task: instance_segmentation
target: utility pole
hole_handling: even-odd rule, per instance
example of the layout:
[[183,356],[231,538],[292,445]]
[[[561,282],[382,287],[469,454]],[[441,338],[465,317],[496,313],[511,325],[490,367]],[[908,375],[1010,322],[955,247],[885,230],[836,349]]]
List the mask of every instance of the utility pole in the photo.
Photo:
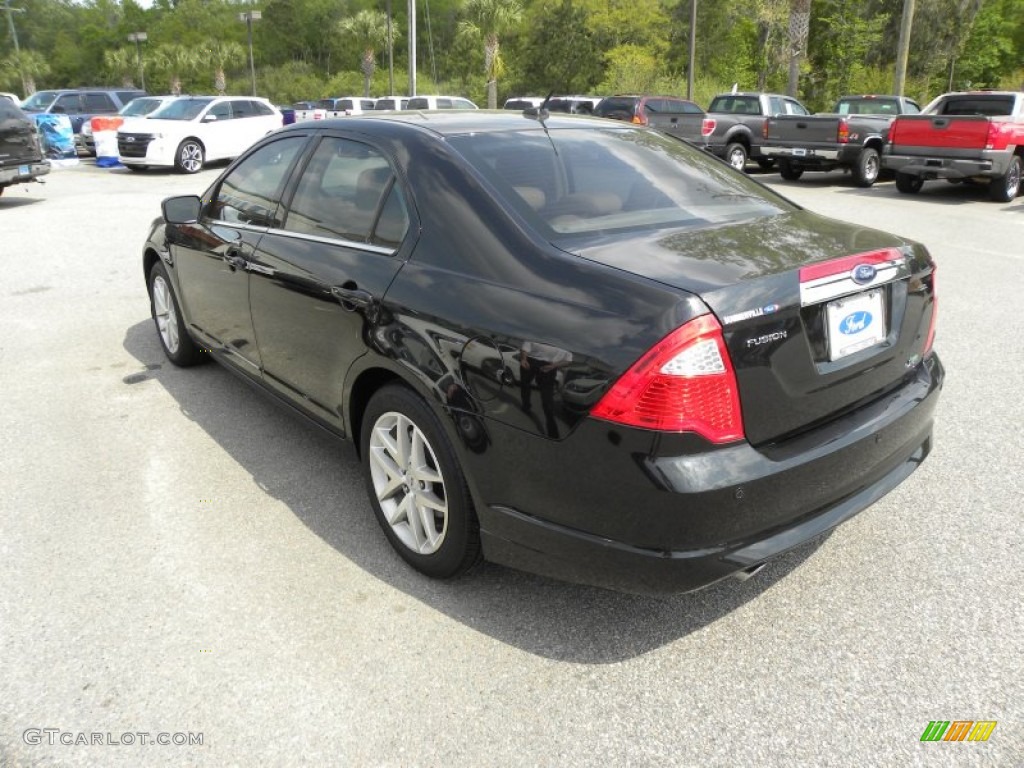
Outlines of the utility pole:
[[690,17],[689,44],[689,58],[687,88],[687,100],[693,100],[694,80],[695,52],[696,25],[697,15],[697,0],[691,0]]
[[409,58],[408,70],[409,72],[409,89],[408,96],[417,96],[416,84],[416,0],[408,0],[408,32],[409,38],[408,42]]
[[129,34],[127,39],[135,44],[137,55],[137,62],[141,83],[141,88],[144,92],[146,88],[145,84],[144,67],[141,52],[141,42],[147,41],[148,37],[147,32],[135,32]]
[[13,43],[22,84],[23,97],[28,98],[31,94],[27,93],[27,82],[24,74],[16,28],[13,21],[13,13],[22,13],[27,12],[22,8],[12,8],[10,4],[10,0],[4,0],[2,8],[7,14],[9,29]]
[[904,0],[904,5],[899,38],[893,93],[898,96],[902,96],[904,92],[908,55],[912,28],[912,23],[915,7],[915,0]]
[[387,30],[388,63],[389,69],[389,96],[394,96],[394,75],[393,52],[392,14],[391,0],[386,0]]
[[238,14],[239,20],[247,23],[248,33],[248,43],[253,96],[257,96],[256,79],[256,75],[254,63],[253,48],[252,23],[261,19],[261,11],[250,10]]

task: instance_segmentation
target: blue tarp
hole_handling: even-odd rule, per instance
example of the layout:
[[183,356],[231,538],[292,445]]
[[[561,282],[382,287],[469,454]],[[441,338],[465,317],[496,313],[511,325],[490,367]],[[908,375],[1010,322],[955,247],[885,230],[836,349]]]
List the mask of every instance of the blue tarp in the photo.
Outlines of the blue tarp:
[[52,160],[73,160],[77,162],[77,153],[74,142],[74,136],[70,118],[65,114],[34,114],[33,116],[39,128],[44,156]]

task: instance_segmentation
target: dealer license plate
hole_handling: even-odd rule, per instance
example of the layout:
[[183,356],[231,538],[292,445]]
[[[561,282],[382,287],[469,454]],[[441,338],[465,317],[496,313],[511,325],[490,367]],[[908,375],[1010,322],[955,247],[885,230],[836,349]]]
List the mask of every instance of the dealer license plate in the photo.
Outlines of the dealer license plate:
[[30,167],[27,165],[20,165],[19,168],[19,175],[26,176],[30,174]]
[[807,150],[803,148],[794,148],[792,151],[793,156],[797,156],[799,157],[807,155]]
[[884,303],[884,289],[876,289],[829,302],[826,307],[830,360],[837,360],[883,342],[888,334]]

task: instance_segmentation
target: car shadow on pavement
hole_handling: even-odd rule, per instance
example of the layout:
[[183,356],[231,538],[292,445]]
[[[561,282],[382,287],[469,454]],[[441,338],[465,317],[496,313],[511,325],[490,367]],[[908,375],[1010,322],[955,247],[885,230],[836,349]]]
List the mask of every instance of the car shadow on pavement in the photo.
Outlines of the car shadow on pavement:
[[17,208],[43,202],[47,199],[44,197],[22,197],[16,196],[7,192],[0,196],[0,209],[9,208]]
[[377,523],[366,496],[359,461],[350,446],[294,416],[215,363],[185,370],[174,367],[164,356],[151,320],[147,319],[128,328],[122,345],[139,363],[139,371],[124,377],[126,386],[159,384],[174,398],[184,416],[201,428],[269,494],[285,505],[310,530],[341,555],[373,577],[461,623],[496,640],[538,656],[575,663],[602,664],[634,658],[697,631],[763,594],[814,553],[827,534],[773,561],[754,578],[743,582],[731,578],[694,593],[651,597],[631,595],[557,581],[486,563],[457,579],[442,581],[427,579],[410,568],[392,551]]
[[1001,205],[990,201],[987,184],[951,183],[941,180],[932,180],[927,182],[917,194],[906,194],[898,191],[894,182],[887,180],[880,180],[869,189],[855,186],[850,176],[832,172],[829,173],[805,174],[801,179],[794,181],[779,180],[770,186],[785,196],[787,188],[800,186],[807,187],[835,187],[838,194],[862,197],[893,198],[924,203],[944,205],[963,205],[979,202]]

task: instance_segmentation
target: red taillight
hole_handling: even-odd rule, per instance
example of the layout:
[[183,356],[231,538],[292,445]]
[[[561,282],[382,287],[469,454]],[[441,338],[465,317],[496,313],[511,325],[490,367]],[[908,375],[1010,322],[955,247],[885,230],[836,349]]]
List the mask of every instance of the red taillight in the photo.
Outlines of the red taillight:
[[744,435],[737,382],[719,323],[710,313],[694,319],[667,335],[619,378],[590,413],[594,417],[629,426],[669,432],[695,432],[715,443],[725,443],[743,439]]
[[876,250],[852,255],[801,267],[799,271],[799,281],[803,283],[852,271],[857,266],[861,264],[879,265],[898,260],[903,257],[901,251],[896,248],[884,248]]
[[1004,149],[1006,144],[999,139],[1002,132],[1002,125],[995,122],[990,122],[987,133],[985,150]]
[[932,313],[922,355],[927,356],[931,351],[933,346],[936,330],[938,303],[936,279],[936,268],[933,267],[931,278],[932,302]]
[[769,123],[767,118],[762,123],[762,134],[763,138],[767,140],[769,137]]
[[837,135],[838,143],[842,144],[849,143],[850,137],[849,125],[846,118],[840,118],[838,125],[838,137]]
[[716,125],[716,120],[712,118],[706,118],[702,119],[701,134],[704,137],[710,136],[714,132]]

